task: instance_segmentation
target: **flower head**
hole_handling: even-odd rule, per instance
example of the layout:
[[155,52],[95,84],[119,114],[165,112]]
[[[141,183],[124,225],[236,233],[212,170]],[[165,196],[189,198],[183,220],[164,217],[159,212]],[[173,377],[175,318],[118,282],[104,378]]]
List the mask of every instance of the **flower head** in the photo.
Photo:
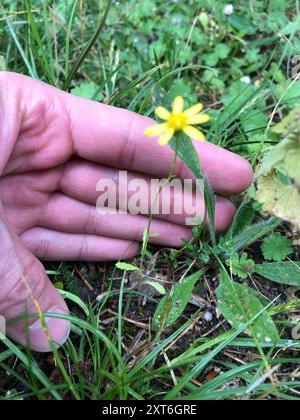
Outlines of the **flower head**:
[[203,133],[193,126],[208,122],[210,120],[210,116],[201,112],[203,109],[203,105],[199,103],[184,111],[184,99],[179,96],[173,101],[173,107],[171,112],[161,106],[156,109],[156,114],[160,119],[165,121],[164,123],[155,125],[147,128],[144,134],[148,137],[155,137],[159,136],[159,145],[166,145],[171,140],[175,133],[183,132],[192,139],[199,141],[205,141],[205,137]]
[[227,16],[231,16],[234,12],[234,6],[231,4],[227,4],[224,8],[224,14]]

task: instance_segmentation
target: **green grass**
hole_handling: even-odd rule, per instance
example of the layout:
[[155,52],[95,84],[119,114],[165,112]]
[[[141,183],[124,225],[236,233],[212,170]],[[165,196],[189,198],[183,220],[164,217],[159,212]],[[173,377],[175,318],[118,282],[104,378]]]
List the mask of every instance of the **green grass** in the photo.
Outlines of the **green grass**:
[[[217,246],[213,246],[207,234],[198,228],[193,242],[185,244],[180,251],[162,250],[155,259],[156,249],[149,247],[143,254],[143,261],[151,266],[152,274],[168,275],[174,283],[186,277],[188,267],[194,272],[204,267],[208,270],[195,287],[194,294],[202,298],[202,308],[189,304],[179,319],[170,327],[156,333],[148,327],[161,298],[148,297],[144,306],[145,292],[130,288],[126,282],[128,275],[111,265],[99,264],[47,264],[51,279],[64,285],[64,294],[71,308],[72,334],[66,345],[52,356],[42,356],[20,348],[8,340],[0,344],[0,399],[148,399],[283,399],[292,400],[300,397],[299,361],[300,341],[292,340],[292,330],[299,307],[299,286],[290,287],[273,283],[252,272],[248,266],[263,263],[262,234],[269,235],[278,232],[290,238],[298,236],[289,225],[265,220],[251,188],[244,197],[250,200],[247,210],[229,233],[217,238]],[[300,82],[291,79],[291,59],[300,54],[300,33],[299,1],[264,0],[258,1],[245,0],[233,2],[235,13],[227,18],[223,12],[226,2],[210,0],[169,2],[125,0],[121,2],[98,0],[17,1],[0,0],[0,54],[7,69],[34,77],[76,94],[126,108],[145,115],[153,115],[153,94],[159,89],[166,91],[168,101],[180,94],[191,104],[200,99],[210,108],[213,120],[207,135],[210,141],[248,158],[255,168],[268,147],[279,140],[270,134],[269,129],[300,102]],[[246,273],[245,284],[268,298],[254,316],[250,316],[240,328],[233,329],[218,312],[215,295],[218,284],[220,258],[228,263],[227,269],[241,278]],[[255,330],[255,321],[267,310],[272,316],[281,338],[274,344],[263,342],[253,333],[251,338],[244,333],[248,329]],[[91,293],[78,277],[78,270],[82,271],[96,291]],[[250,214],[249,220],[259,224],[247,231],[240,226]],[[291,259],[297,260],[298,248],[294,245]],[[250,85],[240,80],[250,76]],[[204,317],[208,313],[214,315],[211,321]]]

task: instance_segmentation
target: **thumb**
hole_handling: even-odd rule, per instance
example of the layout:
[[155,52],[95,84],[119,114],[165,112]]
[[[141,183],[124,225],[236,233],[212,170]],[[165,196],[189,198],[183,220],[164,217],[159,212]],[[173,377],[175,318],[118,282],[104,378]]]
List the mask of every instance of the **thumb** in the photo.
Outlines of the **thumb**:
[[[0,241],[1,245],[0,252],[0,315],[5,319],[7,327],[7,335],[14,340],[23,345],[29,345],[32,350],[43,352],[51,351],[50,342],[50,338],[58,346],[62,345],[68,338],[70,330],[70,322],[55,317],[47,318],[47,314],[68,315],[69,311],[64,301],[48,278],[42,265],[23,245],[10,227],[0,201]],[[45,322],[47,326],[46,332],[38,314],[40,310],[43,312]],[[23,316],[26,314],[30,315],[35,314],[35,318]],[[19,321],[12,321],[17,318]]]

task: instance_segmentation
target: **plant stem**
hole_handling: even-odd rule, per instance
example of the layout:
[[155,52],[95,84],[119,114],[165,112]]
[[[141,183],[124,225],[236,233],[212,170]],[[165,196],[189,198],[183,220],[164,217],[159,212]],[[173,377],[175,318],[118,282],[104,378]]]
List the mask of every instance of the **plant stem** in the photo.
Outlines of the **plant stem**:
[[151,211],[149,218],[148,224],[145,232],[144,237],[142,249],[142,258],[140,268],[142,271],[144,265],[145,255],[148,247],[150,235],[150,231],[153,219],[153,215],[157,202],[164,187],[169,184],[172,180],[175,174],[176,166],[177,162],[178,152],[179,136],[175,135],[176,146],[173,160],[171,168],[167,179],[165,184],[161,186],[155,198]]

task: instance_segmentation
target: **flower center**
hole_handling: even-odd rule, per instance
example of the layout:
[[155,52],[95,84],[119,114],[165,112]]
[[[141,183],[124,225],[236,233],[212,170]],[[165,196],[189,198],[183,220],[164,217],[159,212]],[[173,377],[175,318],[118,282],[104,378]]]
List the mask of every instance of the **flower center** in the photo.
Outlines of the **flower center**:
[[168,123],[169,127],[174,129],[176,131],[182,130],[187,124],[187,118],[184,114],[180,113],[181,114],[171,114],[170,119],[169,117]]

